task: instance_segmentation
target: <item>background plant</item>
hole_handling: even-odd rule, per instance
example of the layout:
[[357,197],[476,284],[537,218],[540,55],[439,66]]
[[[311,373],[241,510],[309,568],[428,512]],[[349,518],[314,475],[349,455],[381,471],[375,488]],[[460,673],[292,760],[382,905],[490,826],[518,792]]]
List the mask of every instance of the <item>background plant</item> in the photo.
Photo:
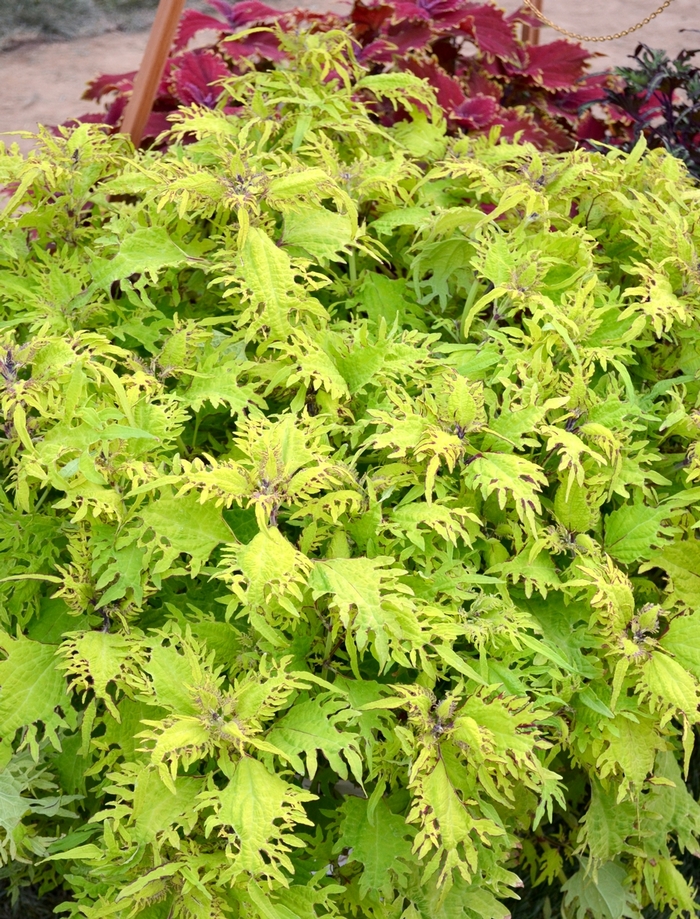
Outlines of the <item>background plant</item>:
[[[411,72],[429,81],[445,114],[449,132],[488,133],[492,126],[500,125],[502,138],[518,135],[544,149],[558,150],[571,149],[577,141],[626,134],[619,112],[604,103],[605,89],[611,85],[611,73],[587,74],[592,55],[580,45],[562,40],[536,46],[519,39],[519,23],[530,20],[523,12],[508,16],[492,2],[474,3],[467,0],[444,0],[425,2],[355,2],[348,15],[311,13],[300,8],[285,13],[253,0],[233,4],[222,0],[207,0],[221,18],[186,9],[146,133],[147,144],[168,128],[168,115],[191,103],[216,107],[225,93],[218,81],[254,68],[289,67],[289,58],[277,34],[264,28],[276,23],[281,32],[297,32],[301,26],[316,31],[343,28],[354,39],[358,59],[373,72]],[[90,84],[84,97],[95,100],[112,96],[105,115],[83,116],[83,121],[104,121],[118,127],[136,74],[103,75]],[[188,44],[205,29],[219,32],[218,40],[210,45],[187,51]],[[406,115],[386,105],[378,110],[386,125]],[[591,113],[591,102],[601,103],[602,119]]]
[[624,145],[629,150],[643,134],[648,145],[653,148],[662,147],[681,159],[696,178],[700,176],[700,70],[694,62],[699,50],[684,50],[672,61],[665,52],[640,43],[633,54],[635,65],[625,68],[618,68],[616,72],[624,81],[615,88],[610,87],[606,94],[607,100],[628,117],[631,126],[630,135]]
[[[63,913],[85,919],[248,916],[276,919],[340,916],[505,919],[523,879],[559,890],[565,917],[639,917],[650,906],[678,915],[695,915],[694,892],[676,866],[679,855],[698,852],[700,809],[682,779],[693,749],[700,675],[698,500],[698,192],[680,162],[658,151],[550,154],[488,138],[450,138],[428,86],[410,74],[370,74],[356,62],[347,35],[277,33],[294,68],[251,72],[230,80],[220,111],[194,105],[176,121],[167,153],[132,152],[127,141],[84,125],[60,138],[45,132],[36,155],[3,154],[0,169],[11,194],[0,216],[2,465],[0,687],[0,875],[13,891],[28,882],[72,891]],[[391,126],[378,125],[375,111],[390,102],[410,116]]]

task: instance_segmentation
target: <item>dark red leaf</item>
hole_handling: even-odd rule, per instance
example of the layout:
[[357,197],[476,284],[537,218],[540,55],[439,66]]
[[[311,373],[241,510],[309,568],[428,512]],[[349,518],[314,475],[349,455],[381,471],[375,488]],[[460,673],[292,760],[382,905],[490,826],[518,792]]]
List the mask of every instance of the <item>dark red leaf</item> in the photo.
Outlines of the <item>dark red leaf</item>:
[[471,67],[458,73],[461,85],[465,88],[465,93],[469,96],[483,95],[490,96],[499,101],[501,100],[503,93],[501,85],[495,81],[490,79],[482,70],[475,67]]
[[427,12],[418,5],[407,0],[398,0],[393,5],[392,22],[402,25],[407,21],[426,21],[430,18]]
[[435,90],[438,102],[448,115],[450,114],[467,101],[460,83],[440,68],[436,61],[432,59],[424,59],[408,58],[405,62],[405,67],[417,76],[427,80]]
[[435,29],[448,33],[453,33],[459,31],[465,15],[465,7],[471,6],[463,0],[418,0],[418,5],[426,11],[433,22]]
[[591,56],[587,49],[579,44],[563,40],[557,40],[544,45],[527,47],[526,56],[527,62],[521,70],[538,84],[549,90],[562,89],[572,89],[585,74],[585,66]]
[[532,13],[527,11],[524,7],[521,7],[506,17],[508,22],[512,22],[518,24],[524,24],[534,28],[541,28],[543,23]]
[[130,91],[133,87],[133,82],[136,75],[136,70],[131,72],[120,74],[104,74],[97,77],[89,82],[85,91],[82,96],[83,99],[99,101],[103,96],[111,92],[123,92]]
[[451,74],[455,74],[459,53],[459,49],[451,37],[444,37],[438,39],[432,43],[431,52],[435,57],[443,70]]
[[186,9],[181,18],[173,45],[174,50],[178,51],[186,47],[192,38],[201,31],[212,30],[227,34],[231,32],[231,27],[220,20],[195,10]]
[[362,42],[374,40],[385,21],[391,17],[392,7],[386,4],[366,5],[360,0],[356,0],[352,7],[351,17],[356,37]]
[[572,104],[581,107],[585,105],[589,105],[594,102],[600,102],[604,100],[606,95],[606,91],[611,84],[610,74],[602,74],[588,75],[578,82],[573,90],[564,94],[559,94],[562,98],[566,100],[566,104]]
[[282,15],[282,12],[256,0],[242,0],[234,4],[221,0],[206,0],[209,4],[219,11],[225,18],[228,24],[234,28],[240,28],[252,24],[260,24],[273,22]]
[[98,113],[89,113],[74,119],[70,119],[63,123],[65,126],[74,126],[83,122],[98,124],[105,124],[114,127],[118,126],[121,122],[128,99],[127,95],[120,95],[107,107],[106,111]]
[[539,130],[541,139],[537,141],[533,141],[542,149],[548,149],[558,151],[564,151],[572,149],[575,143],[570,130],[545,114],[535,118]]
[[397,55],[403,55],[412,50],[423,49],[428,45],[433,34],[430,24],[426,21],[405,21],[387,28],[384,37],[395,45]]
[[427,11],[431,18],[441,20],[445,17],[449,17],[452,13],[458,13],[462,19],[465,5],[464,0],[418,0],[418,5]]
[[298,7],[291,10],[285,11],[278,18],[277,23],[284,32],[297,31],[301,29],[309,28],[313,31],[323,32],[338,29],[347,28],[347,19],[331,12],[315,12]]
[[459,105],[454,108],[453,118],[464,127],[468,129],[481,129],[491,125],[496,121],[497,113],[503,110],[492,96],[478,95],[467,99]]
[[223,92],[223,88],[214,83],[231,75],[229,68],[221,57],[209,50],[196,50],[181,54],[175,61],[173,77],[176,96],[182,104],[189,105],[194,103],[211,108],[215,107]]
[[393,60],[397,50],[396,45],[383,39],[378,39],[371,42],[363,48],[358,54],[358,61],[363,64],[372,63],[389,63]]
[[281,50],[278,37],[267,30],[246,35],[242,38],[232,37],[224,40],[221,47],[224,53],[236,61],[249,59],[256,57],[263,60],[276,62],[285,59],[285,53]]
[[584,116],[580,119],[576,133],[578,141],[602,141],[606,140],[607,130],[606,124],[598,119],[590,112],[586,112]]
[[149,139],[153,140],[164,132],[169,130],[173,126],[167,117],[171,112],[152,111],[144,128],[143,136],[144,140]]
[[507,19],[503,10],[492,4],[475,4],[467,3],[464,8],[466,14],[463,19],[461,28],[463,32],[471,37],[482,52],[511,61],[519,61],[519,46],[515,32],[515,23]]

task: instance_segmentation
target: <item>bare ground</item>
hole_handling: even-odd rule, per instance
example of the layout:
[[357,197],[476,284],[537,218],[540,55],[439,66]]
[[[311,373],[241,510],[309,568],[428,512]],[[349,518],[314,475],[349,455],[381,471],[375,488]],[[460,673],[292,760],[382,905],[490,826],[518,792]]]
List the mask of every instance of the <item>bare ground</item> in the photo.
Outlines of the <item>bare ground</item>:
[[[35,130],[38,123],[55,124],[88,111],[99,111],[99,107],[80,99],[87,80],[101,73],[115,73],[137,69],[149,34],[143,31],[131,33],[115,32],[68,41],[45,43],[28,43],[0,54],[0,140],[13,141],[5,132]],[[684,47],[700,47],[700,0],[674,0],[666,11],[638,32],[616,41],[589,45],[591,49],[605,54],[596,64],[601,67],[625,63],[639,40],[674,53]],[[653,11],[657,5],[656,0],[544,0],[544,13],[566,28],[591,35],[598,35],[624,30]],[[305,5],[311,8],[344,8],[343,0],[310,0]],[[550,41],[559,36],[548,28],[543,28],[540,41]],[[501,0],[501,5],[511,11],[520,6],[520,0]],[[277,5],[286,7],[294,5],[293,0],[278,0]],[[28,141],[21,144],[26,150]]]

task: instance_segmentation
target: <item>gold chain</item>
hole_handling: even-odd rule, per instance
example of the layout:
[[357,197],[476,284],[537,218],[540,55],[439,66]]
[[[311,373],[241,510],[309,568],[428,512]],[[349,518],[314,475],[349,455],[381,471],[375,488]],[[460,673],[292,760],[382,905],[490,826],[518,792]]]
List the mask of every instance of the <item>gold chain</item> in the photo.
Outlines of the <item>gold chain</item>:
[[633,26],[622,31],[613,34],[601,36],[593,36],[580,34],[561,27],[548,18],[539,10],[533,5],[532,0],[522,0],[525,5],[540,21],[566,36],[580,41],[593,42],[606,42],[624,37],[640,29],[649,23],[658,16],[670,6],[673,0],[665,0],[656,10]]

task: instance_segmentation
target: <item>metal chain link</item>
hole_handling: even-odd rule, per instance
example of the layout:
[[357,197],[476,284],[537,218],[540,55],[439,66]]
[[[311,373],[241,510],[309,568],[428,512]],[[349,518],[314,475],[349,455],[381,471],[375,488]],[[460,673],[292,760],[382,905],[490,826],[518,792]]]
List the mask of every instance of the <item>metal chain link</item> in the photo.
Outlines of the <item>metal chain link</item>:
[[524,4],[540,21],[566,36],[580,41],[593,42],[603,42],[610,41],[624,37],[640,29],[649,23],[667,9],[674,0],[666,0],[653,12],[635,25],[622,31],[613,34],[601,36],[593,36],[581,34],[571,31],[559,26],[544,15],[541,11],[536,8],[531,0],[521,0]]

